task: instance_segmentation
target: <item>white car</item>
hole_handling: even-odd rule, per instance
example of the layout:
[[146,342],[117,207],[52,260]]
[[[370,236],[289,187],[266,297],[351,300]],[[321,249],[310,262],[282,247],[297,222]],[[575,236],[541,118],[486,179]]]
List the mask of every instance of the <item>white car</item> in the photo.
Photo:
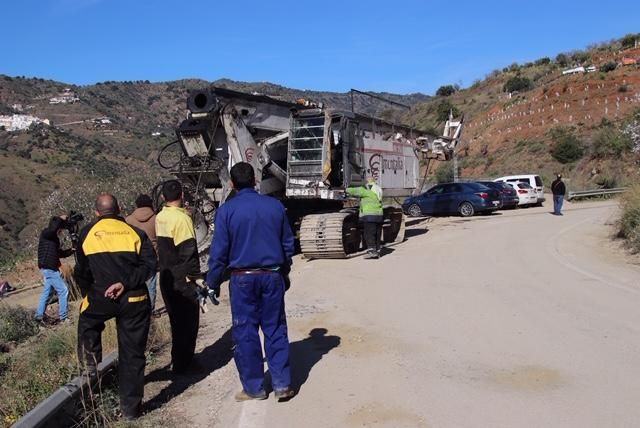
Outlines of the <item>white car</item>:
[[513,187],[516,191],[517,195],[519,199],[518,206],[521,207],[534,205],[538,203],[538,199],[537,194],[535,189],[527,183],[519,182],[505,182],[509,185]]
[[522,174],[518,175],[514,175],[502,177],[492,180],[499,183],[499,181],[513,183],[519,182],[528,183],[532,187],[533,187],[537,194],[537,204],[541,206],[545,200],[544,187],[542,179],[539,175],[531,174]]

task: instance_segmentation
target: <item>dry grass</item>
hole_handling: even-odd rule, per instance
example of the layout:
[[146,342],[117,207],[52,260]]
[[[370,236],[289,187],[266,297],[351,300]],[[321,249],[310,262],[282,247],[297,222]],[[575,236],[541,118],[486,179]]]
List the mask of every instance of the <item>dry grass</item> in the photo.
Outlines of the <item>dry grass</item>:
[[7,345],[11,342],[19,343],[38,333],[38,326],[33,316],[33,312],[21,306],[11,306],[2,302],[0,304],[0,345]]
[[[71,324],[45,330],[8,353],[0,354],[0,381],[0,426],[7,428],[41,401],[81,372],[76,354],[77,334],[77,321]],[[79,416],[76,420],[76,426],[121,426],[117,421],[118,401],[117,382],[112,382],[114,378],[106,378],[98,388],[82,398]],[[149,363],[154,359],[154,353],[170,340],[169,319],[165,318],[153,319],[148,342],[147,354]],[[117,349],[117,334],[115,320],[109,320],[102,335],[103,351],[104,355]]]

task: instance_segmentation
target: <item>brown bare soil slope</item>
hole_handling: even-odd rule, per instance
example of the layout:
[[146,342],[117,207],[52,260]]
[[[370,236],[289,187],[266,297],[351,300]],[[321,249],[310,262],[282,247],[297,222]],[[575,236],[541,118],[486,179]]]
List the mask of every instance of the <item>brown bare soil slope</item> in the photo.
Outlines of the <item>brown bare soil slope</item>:
[[[428,103],[416,107],[404,118],[417,126],[435,126],[434,114],[439,103],[448,103],[464,115],[466,124],[458,153],[463,177],[494,177],[499,175],[532,172],[541,173],[548,183],[555,172],[564,172],[576,187],[598,187],[597,182],[606,176],[620,185],[638,181],[638,154],[628,149],[616,156],[607,156],[599,153],[597,135],[603,127],[610,126],[619,131],[634,121],[637,131],[640,115],[640,65],[621,66],[622,57],[640,58],[640,48],[633,49],[590,52],[583,64],[585,68],[591,64],[598,68],[597,72],[563,75],[562,71],[573,66],[562,66],[556,63],[515,65],[494,72],[486,79],[449,97],[438,97]],[[561,164],[550,155],[553,143],[551,130],[559,128],[567,129],[577,137],[584,149],[584,155],[579,161]],[[530,90],[508,93],[504,85],[515,76],[529,79],[534,87]],[[610,62],[618,64],[617,68],[608,72],[600,71]]]

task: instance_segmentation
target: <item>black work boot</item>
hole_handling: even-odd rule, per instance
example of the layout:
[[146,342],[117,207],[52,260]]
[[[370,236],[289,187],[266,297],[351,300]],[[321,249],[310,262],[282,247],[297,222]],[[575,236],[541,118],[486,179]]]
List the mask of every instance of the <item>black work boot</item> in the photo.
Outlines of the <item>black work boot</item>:
[[287,401],[292,398],[295,394],[295,390],[289,387],[286,387],[288,388],[274,390],[274,394],[276,398],[279,402]]

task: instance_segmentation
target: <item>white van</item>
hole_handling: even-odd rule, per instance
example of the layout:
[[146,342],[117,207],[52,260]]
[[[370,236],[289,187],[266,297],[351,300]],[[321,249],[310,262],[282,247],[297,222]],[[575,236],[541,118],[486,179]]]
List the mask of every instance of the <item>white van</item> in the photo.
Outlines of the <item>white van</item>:
[[493,180],[495,182],[511,182],[509,183],[522,182],[527,183],[536,190],[537,198],[537,202],[540,206],[545,201],[543,181],[539,175],[531,174],[522,174],[520,175],[514,175],[501,177]]

